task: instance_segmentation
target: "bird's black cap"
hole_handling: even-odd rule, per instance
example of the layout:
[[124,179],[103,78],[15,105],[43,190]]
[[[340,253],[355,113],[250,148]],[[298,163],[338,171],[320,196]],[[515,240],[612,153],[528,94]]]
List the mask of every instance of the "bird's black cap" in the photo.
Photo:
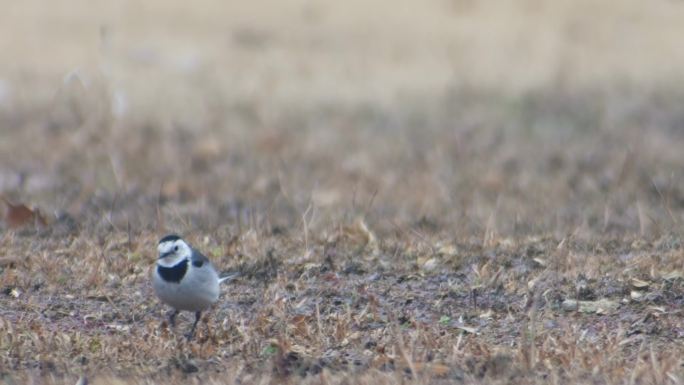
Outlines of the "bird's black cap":
[[172,234],[164,236],[161,240],[160,238],[159,244],[166,242],[179,240],[181,237],[177,235],[173,234]]

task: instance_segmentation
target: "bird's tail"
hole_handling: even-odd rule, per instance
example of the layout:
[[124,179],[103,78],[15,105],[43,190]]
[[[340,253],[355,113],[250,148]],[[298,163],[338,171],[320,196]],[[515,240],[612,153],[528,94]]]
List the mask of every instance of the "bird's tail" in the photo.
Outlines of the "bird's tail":
[[240,274],[239,272],[235,272],[226,275],[220,278],[219,279],[219,284],[225,282],[229,282],[238,277]]

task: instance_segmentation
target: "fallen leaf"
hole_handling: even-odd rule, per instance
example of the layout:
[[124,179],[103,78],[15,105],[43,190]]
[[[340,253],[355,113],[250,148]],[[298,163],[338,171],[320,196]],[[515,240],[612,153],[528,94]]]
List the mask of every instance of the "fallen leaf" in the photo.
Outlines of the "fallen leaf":
[[533,291],[534,288],[539,278],[540,277],[535,277],[535,278],[528,281],[527,284],[528,291]]
[[536,257],[532,259],[534,260],[533,261],[537,263],[540,267],[546,267],[548,266],[548,262],[542,258]]
[[478,335],[478,332],[476,328],[464,326],[465,325],[455,325],[456,328],[471,334]]
[[423,363],[419,362],[414,362],[412,365],[415,370],[421,373],[429,373],[435,376],[445,376],[450,371],[451,367],[446,365],[440,364]]
[[425,271],[430,272],[434,271],[438,269],[440,264],[439,259],[435,258],[431,258],[427,260],[422,264],[422,269]]
[[484,319],[492,319],[493,317],[493,313],[491,309],[479,315],[479,318]]
[[456,246],[449,244],[448,245],[444,245],[438,248],[437,253],[441,255],[448,256],[454,256],[458,254],[458,250]]
[[130,326],[128,325],[119,324],[111,323],[104,326],[108,329],[117,331],[122,332],[127,332],[130,330]]
[[335,273],[327,273],[321,276],[321,277],[323,281],[335,283],[336,284],[340,282],[339,276]]
[[28,225],[32,223],[46,226],[47,224],[46,220],[38,210],[32,210],[23,204],[14,204],[8,201],[5,197],[0,197],[5,203],[7,207],[5,218],[7,225],[11,228],[19,228]]
[[633,278],[630,280],[630,284],[635,288],[639,289],[643,289],[647,288],[650,284],[649,282],[641,280],[637,278]]
[[566,311],[577,311],[584,313],[606,314],[616,310],[619,305],[617,302],[606,299],[602,299],[595,301],[580,301],[572,299],[567,299],[562,302],[562,308]]
[[343,227],[341,235],[353,244],[364,247],[369,247],[375,254],[378,250],[378,242],[376,237],[372,231],[369,228],[363,218],[358,218],[352,225]]
[[441,364],[434,364],[430,365],[430,371],[431,371],[433,375],[439,376],[443,376],[447,374],[450,370],[450,366],[445,365]]

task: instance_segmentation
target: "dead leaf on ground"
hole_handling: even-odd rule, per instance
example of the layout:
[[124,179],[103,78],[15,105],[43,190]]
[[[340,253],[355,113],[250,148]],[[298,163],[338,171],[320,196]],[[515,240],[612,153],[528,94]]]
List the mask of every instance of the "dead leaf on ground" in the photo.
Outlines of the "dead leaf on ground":
[[369,247],[375,254],[378,250],[378,242],[376,237],[372,231],[369,228],[363,218],[358,218],[352,225],[344,226],[338,234],[336,234],[335,239],[344,239],[351,244],[360,247]]
[[465,326],[456,326],[456,328],[471,334],[475,334],[475,335],[479,334],[476,328],[469,327]]
[[630,283],[634,288],[639,289],[643,289],[647,288],[650,284],[650,282],[644,281],[640,279],[636,278],[632,278],[630,281]]
[[546,267],[548,266],[548,262],[544,259],[542,258],[537,257],[533,258],[533,260],[538,266],[542,267]]
[[46,227],[47,223],[44,217],[39,210],[32,210],[22,203],[16,204],[12,203],[4,197],[1,198],[7,206],[7,210],[5,216],[5,221],[9,227],[14,229],[31,224],[39,224]]
[[565,299],[562,304],[562,308],[566,311],[578,311],[582,313],[597,314],[607,314],[617,310],[619,305],[617,302],[606,299],[602,299],[595,301],[580,301],[572,299]]
[[457,247],[451,244],[446,244],[448,245],[442,245],[438,247],[437,253],[443,256],[451,257],[454,256],[458,255],[459,251]]
[[418,373],[430,374],[434,376],[438,376],[439,377],[447,375],[451,369],[451,367],[446,365],[435,363],[426,363],[414,362],[413,366]]
[[437,270],[440,266],[440,260],[437,258],[431,257],[427,256],[429,257],[419,257],[417,261],[418,265],[421,266],[422,269],[427,272],[432,272]]

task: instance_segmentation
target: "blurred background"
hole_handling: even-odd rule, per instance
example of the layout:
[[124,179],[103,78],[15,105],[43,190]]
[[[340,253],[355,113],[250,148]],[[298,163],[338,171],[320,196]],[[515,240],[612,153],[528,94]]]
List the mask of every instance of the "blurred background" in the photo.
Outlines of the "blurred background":
[[0,15],[0,191],[8,201],[39,208],[49,223],[69,222],[64,232],[112,230],[156,231],[163,225],[176,231],[239,231],[248,227],[267,233],[299,230],[305,221],[310,230],[326,229],[362,218],[379,234],[389,235],[405,227],[452,237],[518,237],[540,234],[589,236],[657,235],[680,230],[684,212],[683,156],[684,4],[676,1],[487,0],[371,1],[260,0],[254,1],[52,1],[8,1]]

